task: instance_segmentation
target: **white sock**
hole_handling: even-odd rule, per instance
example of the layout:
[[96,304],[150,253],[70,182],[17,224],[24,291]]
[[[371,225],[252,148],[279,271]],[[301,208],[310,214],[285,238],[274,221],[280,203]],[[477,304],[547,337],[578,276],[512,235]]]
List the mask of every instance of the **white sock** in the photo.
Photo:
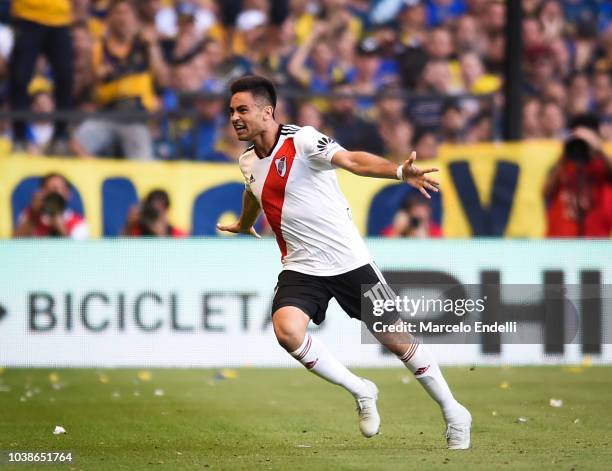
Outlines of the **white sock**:
[[440,405],[444,419],[448,424],[461,419],[464,414],[464,409],[454,398],[446,381],[443,376],[439,367],[435,359],[429,350],[422,344],[415,342],[400,359],[413,374],[430,396]]
[[326,380],[334,384],[341,386],[350,392],[354,396],[361,396],[368,393],[368,388],[366,384],[362,379],[351,372],[332,355],[323,344],[308,333],[306,333],[303,344],[295,351],[290,354],[307,368],[307,369]]

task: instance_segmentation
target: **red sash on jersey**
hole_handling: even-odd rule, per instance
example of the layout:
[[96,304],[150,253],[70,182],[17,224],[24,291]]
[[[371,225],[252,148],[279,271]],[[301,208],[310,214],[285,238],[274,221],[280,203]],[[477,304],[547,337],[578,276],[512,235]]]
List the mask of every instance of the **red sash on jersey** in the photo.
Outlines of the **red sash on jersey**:
[[282,255],[281,260],[287,255],[287,247],[281,229],[282,210],[284,202],[286,186],[295,156],[296,152],[292,138],[287,138],[272,160],[264,185],[261,198],[262,202],[262,206],[268,221],[274,233]]

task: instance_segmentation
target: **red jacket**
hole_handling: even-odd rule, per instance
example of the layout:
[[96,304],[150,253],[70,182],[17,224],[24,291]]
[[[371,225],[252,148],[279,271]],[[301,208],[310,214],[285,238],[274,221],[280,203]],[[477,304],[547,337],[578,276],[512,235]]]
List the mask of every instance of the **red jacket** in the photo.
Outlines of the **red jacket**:
[[612,177],[604,156],[600,155],[592,159],[582,167],[575,162],[567,160],[561,161],[557,184],[550,196],[547,213],[548,226],[547,237],[610,237],[612,230]]

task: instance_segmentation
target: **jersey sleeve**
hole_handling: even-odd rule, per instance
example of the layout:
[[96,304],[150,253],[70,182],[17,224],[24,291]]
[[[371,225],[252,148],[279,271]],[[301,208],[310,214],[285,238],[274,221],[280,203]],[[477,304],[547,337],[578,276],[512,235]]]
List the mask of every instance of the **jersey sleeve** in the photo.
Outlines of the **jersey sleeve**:
[[339,151],[345,150],[341,145],[329,137],[310,126],[305,126],[296,133],[294,140],[297,153],[307,160],[310,167],[315,170],[330,170],[335,168],[331,161],[333,156]]

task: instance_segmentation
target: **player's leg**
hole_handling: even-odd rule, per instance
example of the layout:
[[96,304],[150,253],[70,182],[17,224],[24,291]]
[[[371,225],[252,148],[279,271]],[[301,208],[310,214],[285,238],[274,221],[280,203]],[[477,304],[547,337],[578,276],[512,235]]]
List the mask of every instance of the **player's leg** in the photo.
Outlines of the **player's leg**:
[[379,432],[380,418],[376,409],[376,402],[378,391],[374,384],[357,376],[340,363],[327,349],[322,342],[308,333],[306,328],[311,320],[319,325],[324,319],[330,295],[325,285],[319,278],[290,271],[283,271],[280,276],[273,304],[273,314],[272,321],[275,333],[279,344],[310,371],[331,383],[342,386],[355,397],[359,413],[360,429],[363,435],[370,437]]
[[470,447],[470,438],[471,416],[468,410],[455,399],[439,367],[435,358],[427,347],[419,342],[408,333],[375,333],[377,340],[398,357],[411,372],[430,396],[438,403],[447,426],[447,437],[449,449],[465,449]]
[[[469,447],[469,431],[471,423],[471,417],[467,409],[456,401],[435,359],[427,347],[419,343],[408,332],[394,332],[376,333],[372,327],[372,318],[366,319],[361,317],[362,299],[366,302],[368,298],[362,298],[361,286],[387,283],[375,264],[370,264],[341,275],[330,277],[330,285],[334,296],[341,306],[350,317],[361,319],[379,342],[396,355],[413,374],[427,392],[439,405],[447,425],[447,435],[449,448],[456,448],[461,449]],[[374,319],[386,323],[394,323],[398,321],[397,316],[383,317]],[[458,428],[462,431],[459,434],[452,432]],[[450,430],[452,437],[448,437]]]
[[287,305],[276,310],[273,314],[272,322],[275,334],[280,345],[310,371],[330,382],[341,386],[355,396],[359,396],[367,393],[369,389],[363,379],[357,376],[340,363],[327,349],[323,343],[306,331],[310,318],[304,311],[297,307]]

